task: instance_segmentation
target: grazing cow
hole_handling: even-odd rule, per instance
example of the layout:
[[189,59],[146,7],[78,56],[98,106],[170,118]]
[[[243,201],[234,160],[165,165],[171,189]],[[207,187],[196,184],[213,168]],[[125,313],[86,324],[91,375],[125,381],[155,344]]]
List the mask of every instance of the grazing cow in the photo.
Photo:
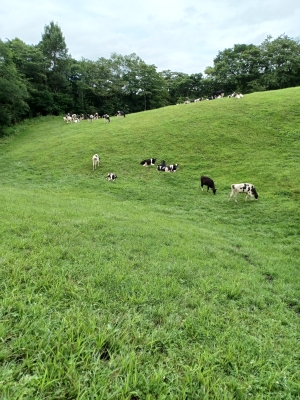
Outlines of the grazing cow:
[[117,113],[115,115],[118,117],[125,117],[125,112],[121,110],[122,111],[117,111]]
[[109,123],[110,121],[110,116],[107,114],[105,114],[101,117],[104,118],[106,123]]
[[95,113],[94,115],[94,119],[99,119],[99,117],[98,113]]
[[94,119],[94,116],[95,115],[92,114],[88,115],[88,118],[92,123]]
[[223,97],[225,92],[223,91],[225,90],[217,90],[219,91],[215,91],[212,93],[212,97],[217,98],[219,98],[218,96]]
[[184,101],[184,104],[190,104],[190,102],[191,101],[188,100]]
[[217,190],[215,187],[214,181],[210,178],[206,176],[201,176],[200,180],[201,184],[202,191],[203,191],[203,187],[204,185],[207,186],[207,190],[208,192],[210,187],[215,195]]
[[173,165],[165,166],[165,167],[164,171],[167,172],[176,172],[177,168],[178,168],[179,164],[171,164]]
[[144,166],[146,166],[155,165],[156,159],[157,158],[149,158],[151,159],[146,159],[141,162],[140,164]]
[[166,164],[165,160],[162,160],[160,164],[157,166],[157,170],[160,171],[165,171]]
[[244,97],[243,96],[241,93],[239,93],[235,95],[235,98],[239,99]]
[[100,158],[99,158],[98,154],[95,154],[92,158],[93,166],[93,170],[95,170],[98,165],[99,167],[100,162]]
[[236,203],[237,201],[237,194],[240,193],[244,193],[246,194],[245,201],[247,200],[248,195],[255,198],[256,199],[258,199],[258,194],[253,184],[249,183],[242,183],[240,184],[232,184],[231,187],[231,192],[228,199],[229,202],[232,196],[233,196],[235,200]]
[[108,173],[107,178],[107,180],[115,181],[117,177],[117,175],[113,173]]

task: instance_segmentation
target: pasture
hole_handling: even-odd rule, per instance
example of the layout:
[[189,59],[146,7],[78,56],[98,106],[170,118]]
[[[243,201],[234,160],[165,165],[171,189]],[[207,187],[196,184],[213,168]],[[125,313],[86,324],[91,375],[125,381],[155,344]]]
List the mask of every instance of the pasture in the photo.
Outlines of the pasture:
[[[225,98],[131,114],[123,118],[112,117],[108,125],[103,120],[66,124],[61,117],[45,117],[27,121],[16,127],[14,136],[0,138],[0,289],[0,399],[118,399],[122,400],[179,399],[300,399],[300,282],[299,278],[300,188],[300,126],[299,121],[300,87],[277,91],[250,94],[239,100]],[[259,194],[258,200],[244,201],[245,194],[238,194],[237,203],[228,200],[231,183],[253,183]],[[180,163],[175,173],[158,172],[156,166],[142,167],[139,162],[147,158],[157,158],[156,165],[165,159],[167,164]],[[218,190],[216,194],[200,190],[200,175],[212,177]],[[93,172],[92,157],[97,152],[101,165]],[[108,172],[115,173],[119,178],[113,182],[106,179]]]

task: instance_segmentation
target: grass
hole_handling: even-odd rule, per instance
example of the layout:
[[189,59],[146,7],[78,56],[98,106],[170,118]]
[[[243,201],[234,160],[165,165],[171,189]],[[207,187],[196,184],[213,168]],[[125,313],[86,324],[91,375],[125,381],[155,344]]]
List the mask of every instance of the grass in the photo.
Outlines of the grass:
[[[170,107],[129,115],[122,119],[112,118],[110,124],[98,121],[67,125],[58,117],[41,118],[18,125],[15,136],[3,138],[0,143],[0,289],[0,399],[246,399],[300,399],[299,346],[300,287],[299,280],[299,233],[300,229],[299,136],[299,87],[279,91],[250,94],[240,100],[226,99]],[[237,204],[227,201],[231,183],[252,182],[259,192],[259,201],[246,201],[239,195]],[[149,157],[180,164],[178,172],[169,174],[140,166],[139,161]],[[199,189],[199,178],[202,173],[212,177],[218,189],[217,195]],[[100,155],[100,167],[92,172],[92,156],[95,152]],[[106,182],[108,171],[118,174],[117,182]]]

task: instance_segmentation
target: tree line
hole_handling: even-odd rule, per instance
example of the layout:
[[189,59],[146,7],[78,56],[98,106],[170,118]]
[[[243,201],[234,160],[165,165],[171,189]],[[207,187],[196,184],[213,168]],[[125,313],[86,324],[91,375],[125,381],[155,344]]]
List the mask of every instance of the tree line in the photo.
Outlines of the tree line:
[[73,59],[69,53],[62,31],[56,23],[50,22],[44,29],[41,40],[37,45],[28,45],[18,38],[4,41],[0,40],[0,131],[25,119],[42,115],[60,115],[69,112],[83,114],[98,112],[100,116],[105,113],[113,114],[120,108],[128,113],[157,108],[211,95],[213,91],[222,89],[227,93],[235,92],[249,93],[257,91],[273,90],[300,85],[300,39],[291,38],[284,34],[275,39],[269,36],[259,45],[236,44],[232,47],[219,52],[213,61],[213,65],[206,68],[204,73],[189,74],[167,70],[157,72],[157,66],[147,64],[135,54],[123,55],[113,53],[109,59],[101,57],[96,61],[82,58],[80,61]]

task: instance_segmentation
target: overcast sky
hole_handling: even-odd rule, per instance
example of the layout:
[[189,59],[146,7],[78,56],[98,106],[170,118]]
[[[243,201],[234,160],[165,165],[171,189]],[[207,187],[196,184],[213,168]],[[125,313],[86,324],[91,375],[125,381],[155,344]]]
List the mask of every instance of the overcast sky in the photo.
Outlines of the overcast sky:
[[157,0],[108,0],[104,1],[98,0],[2,0],[0,7],[0,36],[2,40],[18,38],[29,44],[38,44],[44,31],[44,27],[52,21],[57,24],[61,29],[71,56],[78,60],[83,58],[95,61],[101,57],[109,58],[113,52],[124,56],[135,53],[148,64],[154,64],[158,71],[168,69],[174,72],[183,72],[189,74],[203,72],[207,66],[213,66],[213,59],[218,53],[226,48],[232,48],[234,44],[260,44],[270,34],[274,39],[283,33],[292,38],[300,38],[300,0]]

